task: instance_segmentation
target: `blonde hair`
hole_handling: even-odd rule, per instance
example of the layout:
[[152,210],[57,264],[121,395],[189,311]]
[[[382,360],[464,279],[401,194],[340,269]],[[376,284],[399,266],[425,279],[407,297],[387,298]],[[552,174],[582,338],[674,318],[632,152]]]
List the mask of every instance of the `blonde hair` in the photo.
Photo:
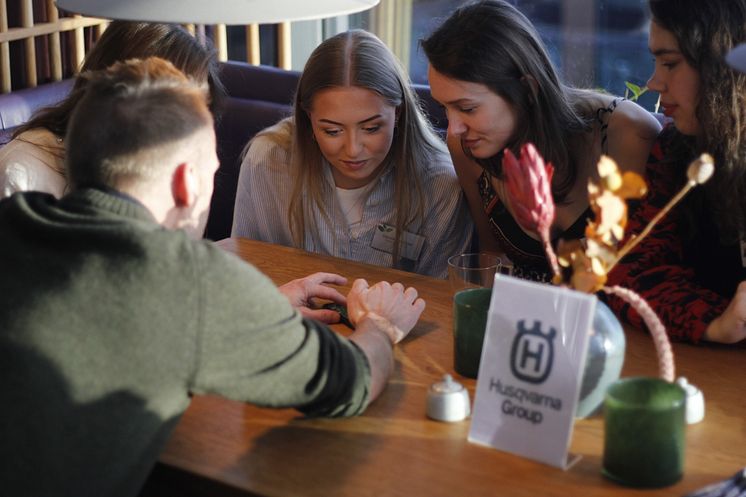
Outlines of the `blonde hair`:
[[291,152],[291,171],[295,178],[288,213],[288,221],[295,245],[303,248],[307,224],[314,221],[308,214],[316,209],[329,222],[328,206],[323,204],[323,193],[325,188],[323,156],[313,136],[313,130],[308,114],[317,91],[334,87],[358,87],[372,91],[384,98],[387,103],[398,108],[398,119],[392,144],[379,175],[391,168],[394,178],[395,220],[396,235],[393,254],[394,268],[398,263],[402,233],[415,223],[421,223],[424,216],[424,195],[421,176],[429,163],[438,154],[448,154],[444,144],[435,134],[429,122],[424,115],[404,69],[388,48],[374,35],[361,30],[352,30],[329,38],[316,48],[307,62],[298,84],[294,104],[294,127]]

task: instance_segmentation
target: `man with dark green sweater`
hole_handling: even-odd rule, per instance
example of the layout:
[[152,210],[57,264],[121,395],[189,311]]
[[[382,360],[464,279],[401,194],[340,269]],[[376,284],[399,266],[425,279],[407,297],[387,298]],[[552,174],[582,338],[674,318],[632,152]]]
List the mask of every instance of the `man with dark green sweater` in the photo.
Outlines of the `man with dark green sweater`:
[[0,430],[0,494],[12,496],[136,496],[176,422],[187,407],[191,393],[212,393],[269,407],[296,407],[307,415],[342,416],[358,414],[382,391],[393,365],[392,347],[412,329],[425,306],[414,289],[384,282],[371,286],[359,279],[345,300],[356,329],[348,341],[299,313],[314,315],[306,306],[311,297],[320,296],[343,302],[345,298],[324,283],[343,283],[337,275],[317,274],[277,288],[253,267],[205,242],[187,237],[202,233],[217,165],[212,120],[206,105],[206,92],[161,59],[121,63],[104,72],[89,75],[84,95],[72,117],[66,138],[68,178],[73,191],[58,201],[42,193],[17,194],[0,202],[0,392],[2,403]]

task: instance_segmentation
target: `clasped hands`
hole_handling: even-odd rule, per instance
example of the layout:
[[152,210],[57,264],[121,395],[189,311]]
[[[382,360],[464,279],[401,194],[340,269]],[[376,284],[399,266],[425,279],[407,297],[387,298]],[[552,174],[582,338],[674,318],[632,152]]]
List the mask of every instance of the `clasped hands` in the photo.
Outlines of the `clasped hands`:
[[280,291],[303,316],[329,324],[337,323],[340,319],[339,313],[333,310],[317,308],[316,299],[328,300],[341,305],[347,305],[349,320],[356,325],[367,318],[374,321],[376,327],[384,331],[393,343],[397,343],[407,335],[417,322],[425,306],[425,301],[418,297],[417,290],[412,287],[406,288],[400,283],[390,283],[382,281],[370,286],[366,280],[358,279],[353,282],[352,288],[346,297],[337,290],[327,285],[343,285],[347,283],[347,279],[337,274],[318,272],[303,278],[293,280],[279,287]]

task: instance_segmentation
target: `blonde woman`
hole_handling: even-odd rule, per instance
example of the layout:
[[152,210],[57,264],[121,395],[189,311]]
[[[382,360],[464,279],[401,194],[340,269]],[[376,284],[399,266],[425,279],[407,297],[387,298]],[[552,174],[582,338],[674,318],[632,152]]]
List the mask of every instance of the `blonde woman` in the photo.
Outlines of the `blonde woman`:
[[241,168],[237,191],[233,235],[302,248],[309,251],[445,278],[448,257],[466,251],[470,245],[473,226],[445,145],[434,133],[423,115],[403,69],[388,48],[372,34],[358,29],[340,34],[325,41],[312,53],[301,76],[296,93],[293,116],[258,134],[248,145]]

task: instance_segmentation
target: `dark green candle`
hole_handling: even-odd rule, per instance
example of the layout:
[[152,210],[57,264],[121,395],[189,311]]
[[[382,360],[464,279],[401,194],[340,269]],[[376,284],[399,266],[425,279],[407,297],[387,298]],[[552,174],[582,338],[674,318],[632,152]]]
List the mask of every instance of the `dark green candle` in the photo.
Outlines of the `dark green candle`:
[[639,377],[619,380],[607,389],[604,406],[605,426],[605,439],[603,459],[603,471],[606,476],[624,485],[650,488],[667,486],[679,480],[683,473],[685,441],[685,392],[679,385],[656,378]]
[[485,332],[488,311],[492,292],[491,288],[473,288],[457,292],[454,297],[454,368],[456,372],[466,377],[473,378],[477,377]]

